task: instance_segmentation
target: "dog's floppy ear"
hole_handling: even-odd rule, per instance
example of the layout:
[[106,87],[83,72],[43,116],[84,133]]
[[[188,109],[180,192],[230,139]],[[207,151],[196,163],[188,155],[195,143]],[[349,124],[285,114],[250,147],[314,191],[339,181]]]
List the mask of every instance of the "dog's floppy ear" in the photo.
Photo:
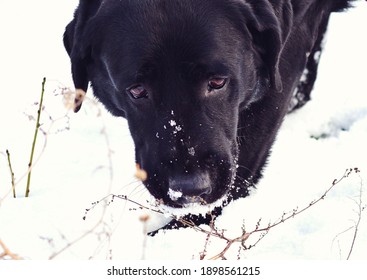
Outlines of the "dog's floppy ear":
[[274,8],[268,1],[262,0],[249,0],[245,1],[241,1],[242,5],[241,11],[245,19],[247,29],[251,36],[254,51],[255,51],[261,61],[261,71],[269,80],[271,87],[278,92],[282,92],[282,82],[279,70],[279,62],[284,42],[284,37],[281,29],[280,22],[276,15]]
[[76,92],[74,104],[74,112],[78,112],[80,109],[87,90],[90,79],[88,75],[87,66],[90,59],[91,49],[91,42],[89,36],[85,36],[85,31],[88,20],[96,14],[103,0],[80,0],[79,5],[74,14],[74,18],[67,26],[65,30],[63,40],[65,48],[70,57],[72,66],[71,67],[73,80]]

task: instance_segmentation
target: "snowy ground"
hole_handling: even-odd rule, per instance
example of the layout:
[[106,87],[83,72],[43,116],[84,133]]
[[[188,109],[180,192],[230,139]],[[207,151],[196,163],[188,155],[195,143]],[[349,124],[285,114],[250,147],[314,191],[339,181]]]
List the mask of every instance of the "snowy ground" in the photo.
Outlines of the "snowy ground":
[[[144,236],[145,226],[139,219],[145,214],[149,215],[149,221],[155,223],[163,215],[141,210],[131,210],[137,206],[116,198],[108,205],[111,199],[103,200],[85,215],[85,209],[109,194],[126,194],[132,199],[143,203],[150,198],[144,188],[134,177],[133,146],[125,120],[113,118],[91,99],[77,115],[65,110],[60,87],[72,87],[68,58],[63,48],[61,38],[66,23],[70,20],[77,1],[54,1],[38,0],[36,9],[34,1],[25,1],[20,10],[17,1],[0,2],[0,22],[2,38],[0,49],[1,97],[0,112],[0,240],[13,252],[26,259],[197,259],[206,247],[206,258],[213,257],[224,249],[226,242],[213,236],[206,242],[207,235],[190,229],[163,232],[152,238]],[[226,254],[228,259],[236,259],[238,255],[243,259],[346,259],[352,247],[351,259],[367,259],[367,221],[366,210],[359,215],[359,205],[367,207],[367,94],[366,75],[367,55],[367,37],[360,34],[365,34],[367,7],[366,1],[359,1],[356,9],[332,17],[326,47],[322,57],[319,76],[312,101],[299,111],[287,117],[281,130],[263,179],[250,197],[236,201],[227,207],[216,225],[229,239],[241,236],[243,224],[248,232],[253,230],[261,217],[261,228],[279,220],[285,212],[301,209],[322,196],[336,178],[340,178],[346,169],[357,167],[361,172],[344,179],[331,190],[324,199],[301,214],[273,228],[255,247],[239,253],[239,244],[234,244]],[[26,180],[23,176],[27,170],[35,123],[29,116],[36,117],[37,107],[34,103],[39,101],[42,77],[47,77],[42,126],[47,135],[40,134],[36,150],[36,158],[40,157],[33,169],[30,198],[24,198]],[[12,198],[10,174],[6,154],[8,148],[16,180],[16,199]],[[247,246],[255,243],[259,236],[255,234],[246,241]],[[357,235],[354,242],[355,227],[361,216]]]

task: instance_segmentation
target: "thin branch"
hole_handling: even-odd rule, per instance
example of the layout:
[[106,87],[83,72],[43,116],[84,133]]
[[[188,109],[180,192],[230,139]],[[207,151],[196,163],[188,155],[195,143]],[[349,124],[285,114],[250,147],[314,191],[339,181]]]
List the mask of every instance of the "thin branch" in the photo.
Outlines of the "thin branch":
[[[255,229],[253,231],[249,232],[244,231],[242,235],[238,237],[233,239],[229,239],[225,237],[221,234],[216,233],[218,232],[210,233],[214,236],[227,241],[227,244],[223,250],[218,254],[210,258],[210,260],[221,259],[225,259],[225,254],[234,243],[241,242],[243,246],[250,236],[255,233],[262,233],[266,234],[273,228],[287,221],[292,218],[296,217],[324,199],[334,187],[347,177],[354,172],[359,173],[360,172],[358,168],[348,168],[345,172],[341,178],[334,180],[329,188],[317,199],[312,201],[308,205],[301,209],[296,208],[292,212],[288,213],[283,213],[282,217],[276,222],[272,224],[270,224],[265,227],[260,228],[260,223],[258,222]],[[195,227],[196,230],[209,234],[210,232],[206,230],[199,227]],[[262,235],[259,240],[260,240],[264,237]],[[255,245],[259,242],[257,241]],[[353,247],[354,241],[352,245]]]
[[15,254],[11,252],[8,248],[3,242],[0,238],[0,247],[1,247],[3,251],[4,252],[0,254],[0,259],[6,259],[4,258],[8,257],[13,260],[21,260],[22,258]]
[[349,252],[347,258],[347,260],[349,260],[353,251],[355,244],[359,228],[360,223],[362,218],[362,213],[364,209],[364,208],[362,205],[362,196],[363,192],[362,190],[363,188],[362,179],[360,185],[359,200],[357,201],[355,201],[357,205],[358,209],[357,210],[357,216],[358,218],[356,223],[354,227],[354,233],[352,241]]
[[228,241],[226,247],[218,254],[208,259],[211,260],[225,259],[225,255],[230,248],[233,244],[239,242],[243,243],[251,236],[253,232],[249,232],[251,233],[246,233],[239,237],[232,239]]
[[12,167],[10,156],[10,153],[7,149],[6,151],[8,162],[8,164],[11,176],[11,181],[12,187],[13,197],[16,198],[15,183],[15,179],[14,174]]
[[145,256],[147,245],[147,240],[148,232],[147,223],[150,218],[151,217],[147,214],[143,214],[139,219],[143,224],[143,237],[144,235],[142,250],[142,255],[141,260],[145,260]]
[[210,239],[211,235],[212,237],[212,232],[216,231],[214,223],[215,221],[215,216],[212,215],[211,218],[210,226],[211,230],[210,233],[208,233],[206,238],[204,248],[202,252],[200,254],[200,260],[204,260],[207,254],[207,249],[209,245]]
[[356,226],[351,226],[347,229],[346,229],[339,233],[333,238],[331,247],[333,247],[336,240],[338,241],[339,254],[340,259],[342,259],[342,254],[340,246],[340,242],[339,241],[341,241],[337,238],[344,234],[352,230]]
[[28,175],[26,188],[25,197],[29,197],[30,190],[31,172],[33,170],[31,170],[33,162],[33,160],[35,149],[38,133],[40,125],[40,119],[43,105],[43,101],[45,89],[46,78],[43,78],[41,95],[38,112],[37,113],[37,118],[34,136],[32,146],[30,158],[28,166]]
[[[35,167],[38,163],[42,157],[46,149],[48,142],[48,134],[49,136],[51,130],[55,123],[59,121],[64,118],[67,118],[67,115],[64,116],[59,118],[51,121],[51,123],[49,126],[47,131],[44,131],[44,130],[40,128],[40,130],[44,136],[44,142],[42,146],[41,150],[36,158],[33,159],[33,162],[31,167],[26,170],[28,171],[25,172],[19,177],[17,179],[14,183],[15,187],[22,182],[24,178],[28,176],[29,172],[31,172]],[[10,191],[4,195],[0,200],[0,203],[2,203],[5,198],[9,195],[11,191]]]

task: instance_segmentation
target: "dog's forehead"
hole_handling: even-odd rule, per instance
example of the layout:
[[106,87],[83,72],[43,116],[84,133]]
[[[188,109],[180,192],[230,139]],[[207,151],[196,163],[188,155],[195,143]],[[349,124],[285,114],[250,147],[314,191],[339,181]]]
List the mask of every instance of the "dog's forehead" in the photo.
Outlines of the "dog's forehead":
[[[123,63],[131,69],[139,67],[147,61],[156,61],[162,60],[178,63],[184,62],[186,63],[213,60],[220,60],[220,56],[226,55],[229,60],[239,38],[238,33],[225,16],[215,5],[210,5],[209,1],[136,1],[141,4],[134,4],[134,1],[122,1],[123,7],[122,11],[108,9],[103,16],[108,22],[105,32],[109,42],[114,41],[107,44],[109,48],[112,44],[115,49],[112,53],[110,49],[105,52],[124,59]],[[129,57],[125,54],[134,54]]]

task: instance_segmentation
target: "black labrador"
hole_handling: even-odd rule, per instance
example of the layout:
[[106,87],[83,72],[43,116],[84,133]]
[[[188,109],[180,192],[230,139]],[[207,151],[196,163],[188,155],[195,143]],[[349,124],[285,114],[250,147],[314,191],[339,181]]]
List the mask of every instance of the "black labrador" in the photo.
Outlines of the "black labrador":
[[[319,53],[331,12],[346,10],[351,4],[351,0],[108,0],[80,0],[73,19],[67,27],[64,36],[64,45],[71,59],[73,80],[76,88],[75,111],[80,109],[87,87],[91,82],[94,94],[112,114],[126,118],[135,144],[136,162],[148,173],[144,185],[159,202],[172,207],[180,208],[194,204],[214,204],[220,200],[224,205],[233,199],[245,196],[261,177],[261,172],[284,116],[291,110],[302,106],[309,98],[316,77]],[[202,216],[192,215],[191,219],[197,224],[210,221],[212,215]],[[212,210],[215,215],[221,213],[221,206]],[[166,228],[175,226],[173,221]]]

